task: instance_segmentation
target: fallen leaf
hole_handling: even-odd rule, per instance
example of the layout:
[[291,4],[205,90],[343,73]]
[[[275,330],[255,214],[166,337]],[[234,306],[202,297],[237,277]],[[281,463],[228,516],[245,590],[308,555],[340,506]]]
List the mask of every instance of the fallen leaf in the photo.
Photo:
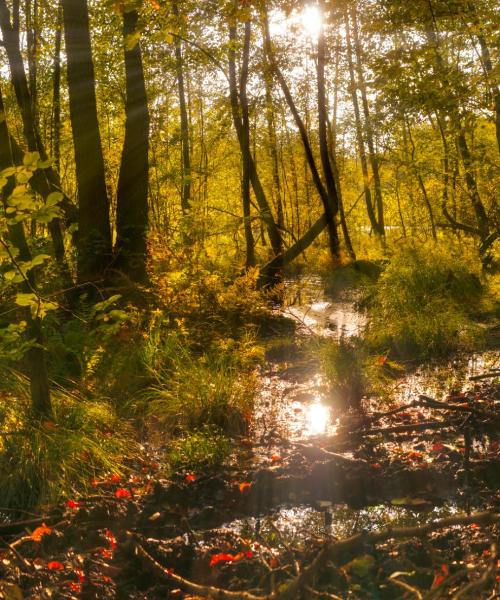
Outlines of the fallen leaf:
[[239,489],[241,493],[243,493],[250,488],[252,484],[248,482],[243,482],[239,484]]
[[115,492],[115,494],[114,494],[116,498],[131,498],[132,495],[130,491],[124,488],[118,488]]
[[46,535],[51,533],[52,529],[44,524],[46,523],[42,523],[42,525],[38,527],[32,532],[31,537],[32,540],[37,542],[41,542],[42,538]]
[[47,568],[50,570],[62,570],[64,569],[64,565],[60,562],[56,561],[50,561],[49,563],[48,561]]
[[69,500],[66,500],[65,504],[67,507],[72,509],[77,508],[81,506],[81,503],[73,500],[71,499],[67,499]]
[[185,476],[185,481],[188,483],[193,483],[195,480],[196,482],[196,475],[193,473],[187,473]]
[[281,462],[283,460],[281,456],[277,455],[273,455],[272,457],[271,455],[271,461],[274,462]]
[[81,592],[82,587],[81,584],[73,582],[67,582],[67,586],[74,592]]
[[117,474],[113,474],[111,477],[111,481],[114,483],[119,483],[121,480],[121,476]]

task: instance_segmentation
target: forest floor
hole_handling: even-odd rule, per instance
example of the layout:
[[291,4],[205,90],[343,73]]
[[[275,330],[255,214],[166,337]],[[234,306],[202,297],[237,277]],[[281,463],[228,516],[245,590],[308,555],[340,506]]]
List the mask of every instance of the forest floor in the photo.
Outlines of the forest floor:
[[328,403],[316,360],[307,350],[308,335],[356,335],[364,320],[347,302],[331,304],[323,298],[307,297],[285,311],[300,323],[295,336],[271,347],[261,374],[261,388],[247,436],[239,439],[231,458],[220,468],[178,473],[162,478],[162,448],[155,436],[143,443],[141,456],[131,463],[128,476],[113,475],[93,483],[96,494],[68,500],[61,506],[47,507],[44,513],[0,524],[0,535],[7,549],[2,550],[0,595],[9,600],[24,598],[214,598],[238,600],[314,598],[484,598],[498,598],[500,580],[497,543],[500,526],[500,374],[495,353],[459,358],[439,366],[427,364],[404,379],[390,404],[371,400],[358,411],[334,410]]

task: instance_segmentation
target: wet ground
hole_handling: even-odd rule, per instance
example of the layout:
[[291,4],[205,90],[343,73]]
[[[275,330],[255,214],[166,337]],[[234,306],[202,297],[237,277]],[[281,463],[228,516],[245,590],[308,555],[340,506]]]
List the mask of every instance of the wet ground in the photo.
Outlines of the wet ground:
[[[15,549],[4,551],[0,568],[0,598],[4,581],[13,587],[5,598],[127,598],[140,599],[216,597],[225,600],[249,600],[240,589],[261,600],[292,600],[302,598],[385,599],[414,597],[429,600],[454,597],[470,583],[483,582],[474,588],[475,598],[498,598],[495,588],[498,528],[500,501],[499,489],[500,453],[499,437],[500,377],[493,372],[499,365],[498,353],[489,352],[409,369],[394,385],[391,402],[365,399],[363,414],[348,413],[335,402],[322,375],[315,344],[317,340],[361,335],[367,322],[352,296],[325,297],[318,279],[289,283],[284,312],[298,323],[294,337],[268,340],[267,360],[260,373],[260,387],[248,436],[240,440],[228,464],[214,472],[180,473],[162,480],[155,455],[141,459],[127,479],[113,478],[98,483],[99,495],[68,502],[28,527],[32,534],[8,533]],[[396,528],[422,526],[445,519],[427,539],[413,536],[398,543],[382,534],[377,545],[368,536]],[[33,536],[44,521],[49,530],[37,541]],[[329,551],[326,570],[319,568],[321,554]],[[487,372],[493,375],[473,382],[470,377]],[[463,514],[488,511],[488,515],[468,518]],[[352,542],[336,547],[336,541],[349,538]],[[422,394],[432,400],[418,400]]]

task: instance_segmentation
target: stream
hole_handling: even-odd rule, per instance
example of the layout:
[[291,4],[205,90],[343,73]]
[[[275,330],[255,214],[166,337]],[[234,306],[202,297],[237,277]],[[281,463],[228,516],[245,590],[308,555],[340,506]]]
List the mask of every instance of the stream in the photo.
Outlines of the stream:
[[[285,302],[280,312],[296,321],[296,332],[291,338],[275,339],[269,344],[266,363],[260,374],[260,387],[255,402],[251,434],[254,445],[251,452],[253,464],[269,465],[269,455],[280,458],[285,453],[282,441],[298,442],[321,447],[324,441],[336,433],[342,420],[346,418],[345,409],[338,407],[332,400],[315,351],[315,340],[327,338],[334,341],[344,337],[361,336],[367,323],[367,316],[357,308],[356,298],[346,292],[334,298],[325,295],[323,282],[314,276],[298,280],[289,280],[286,285]],[[397,526],[423,523],[428,520],[451,515],[463,509],[454,500],[442,501],[419,510],[384,503],[353,508],[344,502],[333,502],[327,498],[305,503],[291,493],[290,501],[259,515],[228,522],[223,526],[242,535],[269,525],[286,533],[291,539],[304,538],[313,535],[330,535],[342,537],[363,529],[377,529],[388,525]],[[470,384],[469,378],[499,364],[498,352],[486,351],[457,357],[450,360],[429,362],[408,371],[395,385],[392,405],[406,404],[421,393],[441,401],[451,392],[458,394]],[[399,450],[411,450],[412,442],[400,444]]]

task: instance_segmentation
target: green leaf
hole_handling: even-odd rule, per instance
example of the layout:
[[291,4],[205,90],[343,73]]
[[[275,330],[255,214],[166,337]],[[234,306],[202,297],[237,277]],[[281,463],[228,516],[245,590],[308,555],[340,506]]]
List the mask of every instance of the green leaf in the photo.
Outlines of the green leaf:
[[136,47],[140,40],[140,32],[135,32],[125,36],[124,43],[125,49],[126,51],[130,51],[134,49]]
[[51,259],[51,256],[46,254],[39,254],[32,259],[31,263],[33,267],[42,265],[47,261]]
[[19,293],[16,295],[16,299],[15,301],[18,306],[22,306],[24,307],[33,305],[33,303],[37,303],[38,305],[38,300],[37,296],[33,293]]
[[64,197],[62,193],[58,191],[55,191],[50,193],[47,197],[45,204],[45,206],[49,207],[57,205]]
[[40,161],[40,156],[39,152],[34,151],[36,152],[26,152],[23,158],[23,165],[32,169],[36,169],[39,159]]

